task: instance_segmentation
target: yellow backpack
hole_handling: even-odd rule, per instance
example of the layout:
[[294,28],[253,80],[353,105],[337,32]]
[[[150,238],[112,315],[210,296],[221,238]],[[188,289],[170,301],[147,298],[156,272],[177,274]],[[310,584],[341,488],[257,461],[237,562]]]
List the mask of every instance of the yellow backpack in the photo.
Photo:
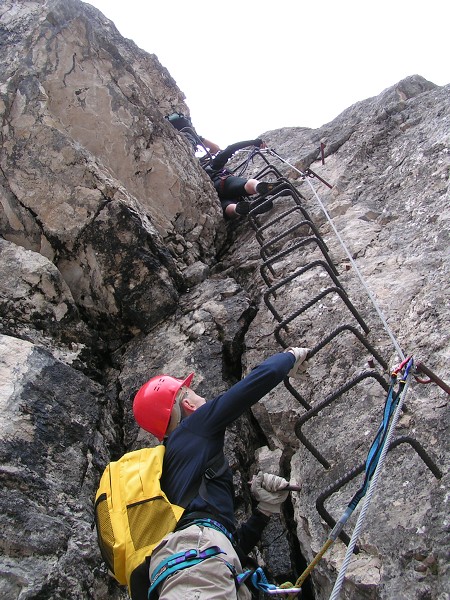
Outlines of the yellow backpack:
[[133,571],[150,556],[153,549],[166,534],[174,530],[185,509],[170,503],[160,486],[160,481],[165,450],[163,444],[152,448],[147,448],[127,453],[117,461],[108,464],[102,475],[95,499],[95,519],[99,546],[103,558],[110,572],[120,584],[130,586],[130,578]]
[[[146,560],[163,537],[174,530],[184,511],[183,507],[170,503],[160,486],[165,448],[164,444],[151,448],[145,448],[127,453],[118,460],[108,464],[102,475],[96,495],[94,508],[98,542],[101,554],[110,572],[119,583],[128,586],[132,598],[145,597],[148,590],[148,566]],[[208,462],[206,470],[201,481],[193,483],[182,501],[186,507],[199,491],[202,497],[206,491],[204,480],[219,476],[228,465],[222,453]]]

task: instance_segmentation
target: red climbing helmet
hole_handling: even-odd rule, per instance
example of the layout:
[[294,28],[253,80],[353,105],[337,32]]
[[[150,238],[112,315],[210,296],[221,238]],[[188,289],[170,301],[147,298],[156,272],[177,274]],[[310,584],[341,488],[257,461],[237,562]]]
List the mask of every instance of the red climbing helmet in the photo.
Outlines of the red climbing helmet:
[[195,374],[191,372],[185,380],[176,378],[166,375],[159,375],[152,378],[143,385],[138,391],[134,399],[133,406],[133,411],[136,421],[140,427],[156,436],[161,441],[165,435],[169,422],[171,413],[178,391],[184,386],[189,387]]

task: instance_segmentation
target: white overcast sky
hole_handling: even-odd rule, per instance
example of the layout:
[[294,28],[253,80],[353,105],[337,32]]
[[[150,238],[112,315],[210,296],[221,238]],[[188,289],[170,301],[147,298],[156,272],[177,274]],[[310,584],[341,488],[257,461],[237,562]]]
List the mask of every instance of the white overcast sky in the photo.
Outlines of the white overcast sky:
[[370,2],[351,0],[317,0],[309,3],[298,0],[228,0],[224,2],[195,0],[90,0],[91,4],[112,20],[122,35],[133,40],[140,48],[154,54],[169,71],[186,97],[194,125],[200,134],[224,147],[236,141],[253,138],[266,131],[288,126],[296,126],[316,128],[330,121],[355,102],[374,96],[409,75],[418,74],[438,85],[450,84],[450,2],[446,0],[377,0]]

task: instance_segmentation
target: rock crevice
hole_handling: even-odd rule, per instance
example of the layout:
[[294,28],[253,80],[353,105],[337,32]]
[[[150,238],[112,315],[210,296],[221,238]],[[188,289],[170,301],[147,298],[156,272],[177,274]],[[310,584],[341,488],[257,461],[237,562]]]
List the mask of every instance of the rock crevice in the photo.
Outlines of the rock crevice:
[[[189,114],[182,92],[158,59],[121,37],[114,25],[94,8],[78,0],[4,1],[1,7],[0,111],[2,115],[0,158],[0,366],[2,512],[1,593],[6,599],[125,599],[125,591],[113,583],[101,562],[92,525],[93,501],[100,474],[109,459],[157,440],[137,428],[130,409],[135,392],[149,377],[164,371],[180,378],[195,370],[195,390],[202,396],[213,397],[241,378],[264,358],[288,345],[314,347],[339,326],[360,327],[339,294],[326,294],[276,333],[279,322],[267,302],[267,285],[315,263],[269,299],[283,319],[327,289],[330,279],[319,245],[308,240],[314,233],[307,224],[280,238],[286,220],[269,225],[263,236],[281,254],[263,280],[261,242],[248,220],[225,224],[215,190],[185,141],[163,117],[174,109]],[[317,499],[344,474],[363,462],[381,420],[390,366],[399,362],[394,346],[314,194],[315,189],[405,354],[414,354],[445,380],[450,352],[448,320],[449,240],[449,86],[439,87],[414,74],[376,96],[357,103],[317,130],[294,126],[261,135],[292,166],[270,158],[292,185],[325,244],[340,283],[370,331],[361,337],[378,352],[374,357],[349,327],[316,352],[303,378],[277,387],[226,432],[226,454],[233,468],[238,520],[244,519],[252,507],[248,479],[259,469],[278,472],[302,484],[301,492],[292,493],[281,519],[274,519],[255,555],[275,581],[293,580],[321,547],[331,529],[316,507]],[[442,389],[413,382],[396,434],[417,440],[440,469],[438,479],[408,442],[390,450],[371,513],[345,581],[343,598],[445,599],[449,582],[445,501],[448,490],[448,401]],[[343,558],[346,546],[338,540],[318,565],[305,588],[305,598],[328,599]],[[300,430],[330,463],[327,470],[301,440],[299,423],[309,407],[318,407],[339,387],[360,376],[362,381],[306,421]],[[339,517],[360,482],[356,478],[325,499],[324,506],[333,519]],[[289,208],[289,198],[278,197],[273,211],[258,218],[261,225]],[[314,179],[312,189],[297,171],[309,168],[333,186],[331,190]],[[256,160],[246,171],[250,178],[260,167]],[[282,253],[301,241],[297,254]]]

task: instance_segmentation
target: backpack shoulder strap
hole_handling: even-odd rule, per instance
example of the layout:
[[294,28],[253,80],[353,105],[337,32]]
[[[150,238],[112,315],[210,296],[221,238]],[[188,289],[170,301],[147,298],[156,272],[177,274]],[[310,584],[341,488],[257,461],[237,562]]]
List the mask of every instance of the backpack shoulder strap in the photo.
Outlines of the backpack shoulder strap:
[[192,500],[199,494],[204,500],[208,501],[208,494],[206,484],[206,480],[210,480],[219,477],[224,474],[229,467],[229,463],[221,450],[217,455],[214,456],[208,461],[200,482],[197,481],[192,484],[185,494],[181,503],[182,507],[187,507]]
[[209,479],[213,479],[223,475],[228,468],[229,464],[227,460],[222,451],[221,451],[211,459],[207,463],[203,478]]

